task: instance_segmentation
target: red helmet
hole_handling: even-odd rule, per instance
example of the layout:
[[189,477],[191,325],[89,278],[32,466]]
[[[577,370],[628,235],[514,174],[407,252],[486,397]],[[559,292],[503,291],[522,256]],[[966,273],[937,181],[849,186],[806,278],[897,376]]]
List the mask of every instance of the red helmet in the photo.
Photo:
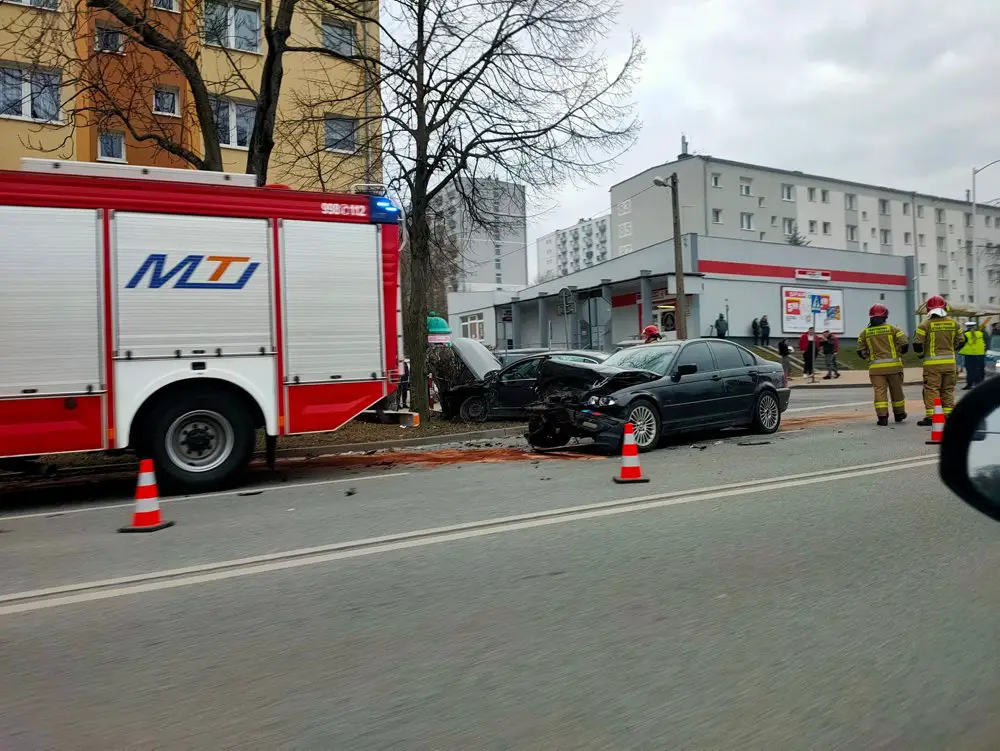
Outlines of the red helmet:
[[654,337],[659,335],[659,331],[657,326],[653,325],[649,325],[644,328],[642,332],[642,336],[647,338],[650,337]]
[[870,308],[869,313],[870,318],[887,318],[889,314],[888,309],[884,305],[877,303]]
[[942,309],[947,310],[947,303],[945,299],[937,294],[927,299],[927,310]]

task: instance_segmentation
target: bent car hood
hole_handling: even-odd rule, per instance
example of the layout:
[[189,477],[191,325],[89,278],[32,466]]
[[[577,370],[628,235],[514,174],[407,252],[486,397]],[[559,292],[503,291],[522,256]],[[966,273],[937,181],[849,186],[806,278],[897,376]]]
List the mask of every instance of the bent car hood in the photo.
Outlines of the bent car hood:
[[542,360],[537,381],[539,389],[552,386],[575,389],[583,391],[598,391],[608,393],[639,383],[644,383],[659,379],[659,375],[650,371],[625,369],[597,364],[574,362],[551,359]]
[[484,380],[489,373],[497,371],[501,369],[500,363],[494,355],[483,345],[479,341],[468,338],[457,337],[452,339],[452,347],[454,351],[469,370],[475,380],[480,381]]

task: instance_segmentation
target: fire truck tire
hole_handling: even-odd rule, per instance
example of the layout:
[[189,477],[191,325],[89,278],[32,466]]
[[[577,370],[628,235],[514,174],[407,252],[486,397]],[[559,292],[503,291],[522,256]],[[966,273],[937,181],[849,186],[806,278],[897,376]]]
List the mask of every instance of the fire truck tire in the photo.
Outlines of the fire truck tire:
[[165,492],[182,493],[205,492],[234,484],[246,470],[255,447],[255,429],[246,404],[236,395],[223,389],[200,389],[172,395],[155,405],[146,424],[147,434],[151,440],[149,444],[158,480]]

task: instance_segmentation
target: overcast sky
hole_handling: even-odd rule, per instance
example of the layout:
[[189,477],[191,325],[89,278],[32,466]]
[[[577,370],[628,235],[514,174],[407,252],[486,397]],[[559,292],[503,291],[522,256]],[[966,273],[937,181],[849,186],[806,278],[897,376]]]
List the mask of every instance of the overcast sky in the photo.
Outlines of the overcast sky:
[[[687,135],[692,152],[964,199],[972,168],[1000,157],[1000,0],[625,0],[617,36],[625,46],[630,28],[640,32],[647,55],[636,97],[644,126],[637,143],[598,187],[566,190],[541,202],[550,211],[529,221],[529,272],[534,274],[534,238],[608,210],[610,185],[656,164],[672,160],[679,153],[681,132]],[[977,178],[977,195],[982,202],[1000,196],[1000,163]]]

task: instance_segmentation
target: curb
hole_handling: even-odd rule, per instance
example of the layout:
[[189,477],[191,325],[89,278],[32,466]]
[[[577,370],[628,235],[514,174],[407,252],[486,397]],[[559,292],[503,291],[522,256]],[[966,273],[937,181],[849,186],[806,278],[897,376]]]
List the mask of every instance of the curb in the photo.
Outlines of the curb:
[[[790,388],[794,390],[799,389],[821,390],[828,389],[859,389],[857,388],[872,389],[871,383],[852,383],[831,385],[817,383],[817,384],[802,383],[800,384],[791,384]],[[904,381],[904,386],[921,385],[922,381],[914,381]]]
[[[278,449],[276,453],[277,458],[295,458],[303,456],[341,454],[353,451],[369,451],[389,448],[412,447],[486,439],[490,438],[511,437],[522,435],[527,425],[514,423],[511,427],[467,432],[442,434],[415,438],[351,444],[330,444],[282,449]],[[254,459],[263,459],[265,455],[263,451],[254,453]]]

